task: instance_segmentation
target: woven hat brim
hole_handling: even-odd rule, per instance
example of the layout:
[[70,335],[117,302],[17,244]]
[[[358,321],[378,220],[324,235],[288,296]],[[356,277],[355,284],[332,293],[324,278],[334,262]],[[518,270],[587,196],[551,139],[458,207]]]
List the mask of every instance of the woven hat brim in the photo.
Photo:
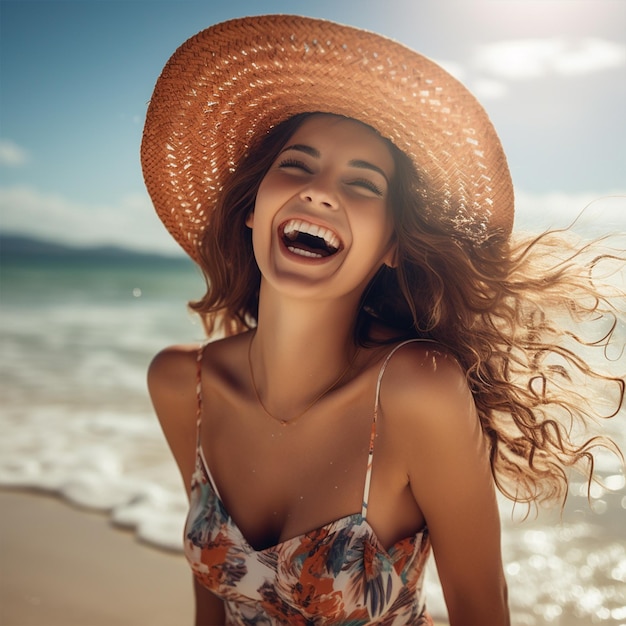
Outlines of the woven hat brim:
[[295,114],[306,112],[328,112],[355,118],[375,128],[411,158],[424,184],[424,195],[434,190],[438,199],[435,219],[448,224],[458,236],[479,243],[495,232],[507,237],[513,224],[513,187],[502,146],[484,108],[464,86],[433,61],[396,42],[370,32],[324,20],[286,15],[268,15],[235,19],[208,28],[188,40],[171,57],[158,80],[147,113],[141,151],[145,183],[159,217],[176,240],[194,259],[226,176],[236,167],[255,137]]

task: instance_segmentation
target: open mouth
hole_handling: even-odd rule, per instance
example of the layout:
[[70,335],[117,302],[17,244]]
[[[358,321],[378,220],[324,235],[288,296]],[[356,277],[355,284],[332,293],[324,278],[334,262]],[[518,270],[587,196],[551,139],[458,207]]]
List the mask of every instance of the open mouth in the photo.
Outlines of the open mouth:
[[327,228],[312,224],[305,221],[294,219],[285,223],[282,228],[282,239],[285,246],[291,253],[308,258],[323,258],[331,256],[337,253],[341,247],[341,242],[338,236],[332,231]]

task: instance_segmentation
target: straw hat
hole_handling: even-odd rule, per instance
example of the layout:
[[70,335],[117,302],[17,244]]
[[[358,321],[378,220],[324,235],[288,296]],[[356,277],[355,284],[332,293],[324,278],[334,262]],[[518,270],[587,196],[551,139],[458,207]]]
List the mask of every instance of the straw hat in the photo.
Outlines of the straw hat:
[[189,39],[171,57],[158,80],[148,109],[141,149],[141,161],[146,185],[160,219],[185,251],[194,259],[226,176],[244,156],[253,138],[293,115],[304,112],[328,112],[355,118],[377,129],[411,158],[424,183],[423,194],[434,191],[439,201],[431,210],[432,217],[449,226],[453,234],[479,244],[495,232],[508,237],[513,222],[513,188],[503,149],[485,110],[465,87],[434,62],[396,42],[373,33],[323,20],[287,15],[268,15],[236,19],[212,26]]

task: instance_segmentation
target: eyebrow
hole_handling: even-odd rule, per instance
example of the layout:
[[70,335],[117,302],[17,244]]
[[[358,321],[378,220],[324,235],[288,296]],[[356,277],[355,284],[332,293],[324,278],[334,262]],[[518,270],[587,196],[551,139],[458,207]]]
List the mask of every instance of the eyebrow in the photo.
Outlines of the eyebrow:
[[[355,159],[357,160],[352,160],[347,164],[351,167],[370,170],[378,173],[382,176],[389,185],[389,179],[383,170],[379,167],[365,160]],[[291,150],[300,151],[314,158],[320,159],[321,155],[320,151],[313,147],[305,144],[293,144],[284,148],[281,153]]]

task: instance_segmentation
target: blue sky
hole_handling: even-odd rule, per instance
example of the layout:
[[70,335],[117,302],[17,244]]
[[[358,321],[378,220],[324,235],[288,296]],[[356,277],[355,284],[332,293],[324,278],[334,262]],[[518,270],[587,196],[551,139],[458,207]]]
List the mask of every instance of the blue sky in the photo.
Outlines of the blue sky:
[[[325,18],[380,32],[438,60],[473,90],[489,112],[505,146],[517,190],[517,227],[536,228],[565,225],[592,200],[626,193],[626,6],[625,0],[346,0],[320,1],[242,0],[0,0],[0,206],[2,231],[33,235],[76,244],[112,243],[136,248],[172,252],[178,251],[154,215],[142,179],[138,154],[145,111],[155,82],[165,62],[178,45],[204,27],[229,18],[258,13],[294,13]],[[608,229],[626,228],[625,198],[596,201],[594,218]]]

